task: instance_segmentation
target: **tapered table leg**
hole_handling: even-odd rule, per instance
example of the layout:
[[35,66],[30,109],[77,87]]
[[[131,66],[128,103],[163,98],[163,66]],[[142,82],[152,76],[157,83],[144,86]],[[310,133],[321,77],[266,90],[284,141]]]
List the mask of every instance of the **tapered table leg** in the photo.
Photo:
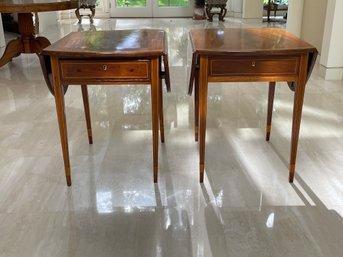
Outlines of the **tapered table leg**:
[[51,59],[53,79],[53,84],[55,96],[56,109],[59,127],[61,143],[64,163],[65,169],[66,180],[68,186],[72,186],[71,185],[70,163],[69,158],[68,139],[66,119],[65,112],[65,107],[63,87],[60,80],[60,69],[57,58],[53,57]]
[[291,148],[289,172],[289,182],[292,183],[294,178],[297,152],[298,143],[300,126],[301,122],[302,110],[304,98],[306,79],[308,54],[301,56],[300,65],[300,69],[299,73],[300,75],[298,82],[295,87],[294,100],[292,129]]
[[162,65],[162,57],[160,57],[159,60],[159,90],[158,105],[159,111],[158,109],[159,115],[159,127],[160,133],[161,141],[163,144],[165,140],[164,135],[164,123],[163,106],[163,96],[162,79],[161,75]]
[[85,116],[86,121],[88,138],[89,144],[93,144],[92,135],[91,121],[90,114],[89,101],[87,85],[81,85],[81,88],[83,101]]
[[158,139],[159,117],[159,87],[160,89],[159,80],[159,58],[157,57],[158,58],[153,58],[151,61],[151,97],[152,119],[152,126],[153,148],[153,171],[154,183],[157,183],[158,179]]
[[208,73],[207,75],[208,67],[208,57],[204,56],[200,57],[200,68],[199,75],[200,73],[199,84],[199,97],[199,102],[200,130],[199,128],[200,136],[199,161],[200,179],[200,183],[203,183],[204,177],[204,171],[205,165],[204,167],[205,155],[205,147],[206,131],[206,127],[207,105],[208,83]]
[[267,118],[266,135],[266,141],[269,141],[270,137],[271,127],[272,119],[273,107],[275,91],[275,87],[276,83],[274,82],[270,82],[269,84],[268,101],[268,107]]
[[195,71],[195,78],[194,95],[194,104],[195,102],[194,111],[194,129],[195,139],[196,143],[198,141],[199,125],[199,71],[197,68]]
[[160,133],[161,141],[163,144],[165,140],[164,133],[164,122],[163,105],[163,93],[162,84],[162,80],[163,79],[159,78],[159,95],[158,99],[159,113],[159,127]]

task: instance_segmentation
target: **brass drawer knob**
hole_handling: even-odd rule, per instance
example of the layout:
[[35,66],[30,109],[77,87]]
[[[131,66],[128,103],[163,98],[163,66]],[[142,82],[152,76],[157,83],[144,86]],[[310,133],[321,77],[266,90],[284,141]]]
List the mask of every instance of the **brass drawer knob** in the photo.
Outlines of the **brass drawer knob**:
[[255,67],[256,65],[255,61],[252,61],[252,67]]
[[103,65],[103,70],[106,71],[107,69],[107,65]]

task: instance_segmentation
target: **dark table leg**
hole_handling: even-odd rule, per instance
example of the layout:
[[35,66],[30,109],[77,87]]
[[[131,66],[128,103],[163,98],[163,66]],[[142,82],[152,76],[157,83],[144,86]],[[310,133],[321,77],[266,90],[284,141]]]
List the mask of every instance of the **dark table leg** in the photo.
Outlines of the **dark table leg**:
[[267,10],[267,22],[270,22],[270,18],[271,6],[271,0],[268,1]]
[[266,141],[269,141],[270,137],[271,127],[272,119],[273,105],[274,101],[275,87],[276,82],[270,82],[269,84],[268,101],[268,109],[267,118],[266,135]]
[[159,96],[159,100],[158,104],[159,108],[159,125],[161,141],[163,144],[165,139],[164,136],[164,123],[163,106],[163,96],[162,79],[161,73],[162,67],[162,60],[160,56],[159,61]]

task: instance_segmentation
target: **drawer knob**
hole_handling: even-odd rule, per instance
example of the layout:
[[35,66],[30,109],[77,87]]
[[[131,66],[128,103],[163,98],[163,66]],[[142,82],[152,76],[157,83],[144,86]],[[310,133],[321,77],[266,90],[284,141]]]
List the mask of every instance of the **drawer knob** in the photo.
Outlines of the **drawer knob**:
[[103,70],[106,71],[107,69],[107,65],[103,65]]
[[256,65],[255,61],[252,61],[252,67],[255,67]]

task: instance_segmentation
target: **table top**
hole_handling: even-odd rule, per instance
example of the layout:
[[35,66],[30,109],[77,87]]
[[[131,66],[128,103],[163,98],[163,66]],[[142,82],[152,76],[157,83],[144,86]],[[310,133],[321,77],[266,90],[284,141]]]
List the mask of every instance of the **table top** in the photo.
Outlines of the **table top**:
[[252,53],[257,54],[285,54],[311,52],[316,52],[317,50],[311,45],[300,39],[283,29],[273,28],[226,28],[224,29],[192,29],[190,32],[191,41],[193,49],[193,52],[203,54],[219,54],[234,55],[241,54],[251,55]]
[[73,32],[43,50],[43,55],[52,55],[61,57],[84,58],[90,57],[93,58],[122,58],[149,57],[167,55],[167,44],[165,32],[163,30],[145,29],[140,29],[138,30],[123,30],[105,31],[83,32]]
[[26,13],[35,12],[54,11],[70,9],[77,8],[79,5],[79,0],[0,0],[0,13]]

